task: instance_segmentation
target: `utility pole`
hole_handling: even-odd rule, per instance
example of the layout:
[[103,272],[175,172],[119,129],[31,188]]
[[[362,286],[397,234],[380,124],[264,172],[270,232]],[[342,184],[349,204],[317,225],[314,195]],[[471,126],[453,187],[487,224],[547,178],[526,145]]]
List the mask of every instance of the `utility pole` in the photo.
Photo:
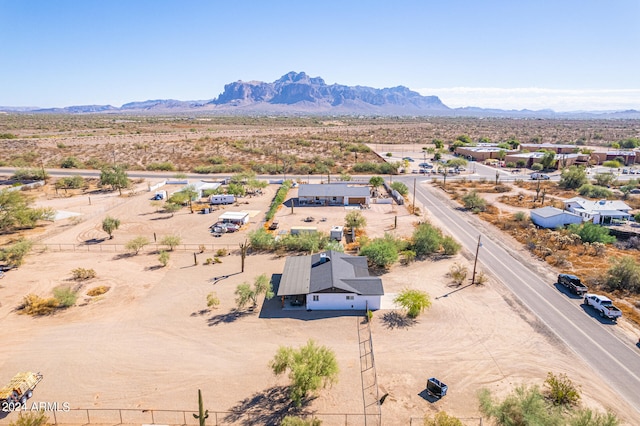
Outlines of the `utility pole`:
[[481,241],[481,235],[479,235],[478,238],[477,246],[475,255],[474,266],[472,276],[472,280],[471,285],[475,284],[476,269],[479,251],[479,248],[482,246]]
[[416,180],[418,179],[414,178],[413,196],[413,213],[415,216],[416,212]]

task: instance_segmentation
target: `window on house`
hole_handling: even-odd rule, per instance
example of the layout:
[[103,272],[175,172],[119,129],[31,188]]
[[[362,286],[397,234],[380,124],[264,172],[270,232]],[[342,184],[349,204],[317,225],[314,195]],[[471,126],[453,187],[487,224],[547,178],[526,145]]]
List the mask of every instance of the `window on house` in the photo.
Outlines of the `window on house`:
[[346,298],[346,300],[354,300],[354,296],[352,295],[347,295]]
[[313,301],[315,302],[319,301],[319,295],[313,295]]

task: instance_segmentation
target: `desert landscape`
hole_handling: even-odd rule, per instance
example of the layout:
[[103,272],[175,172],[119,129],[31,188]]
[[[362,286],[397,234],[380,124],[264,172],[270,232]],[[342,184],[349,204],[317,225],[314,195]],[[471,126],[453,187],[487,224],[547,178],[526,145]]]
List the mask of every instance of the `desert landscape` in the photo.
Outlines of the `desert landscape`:
[[[368,403],[387,394],[380,410],[383,425],[422,424],[422,417],[443,411],[461,418],[466,425],[482,424],[476,393],[483,387],[502,398],[520,384],[541,386],[548,372],[564,373],[580,387],[584,404],[599,411],[614,411],[625,424],[640,424],[640,414],[620,398],[491,275],[485,285],[460,288],[453,284],[447,272],[457,263],[473,268],[473,254],[465,251],[453,257],[430,258],[376,272],[383,280],[386,305],[374,313],[370,326],[377,386],[369,388],[370,370],[362,374],[362,340],[369,330],[364,313],[282,309],[278,299],[262,300],[255,311],[236,309],[234,292],[239,283],[252,282],[260,274],[281,275],[287,254],[250,252],[242,274],[239,246],[247,240],[247,233],[265,226],[264,215],[279,186],[271,183],[260,196],[240,198],[238,204],[219,207],[210,214],[191,214],[186,207],[171,215],[151,204],[149,188],[164,178],[140,178],[120,196],[117,191],[76,192],[74,196],[55,191],[51,183],[32,192],[37,205],[68,213],[58,220],[27,232],[35,247],[22,266],[8,272],[0,282],[0,315],[3,327],[0,355],[0,383],[19,371],[40,371],[45,376],[34,394],[33,401],[68,403],[71,410],[54,413],[59,424],[100,423],[198,424],[190,413],[197,411],[197,390],[201,388],[211,424],[276,424],[290,408],[286,398],[287,377],[275,377],[268,367],[279,346],[301,346],[311,339],[335,351],[340,370],[338,381],[297,413],[317,416],[325,424],[365,424],[365,413],[376,418]],[[215,118],[189,119],[70,117],[60,120],[8,116],[0,130],[18,137],[1,141],[3,166],[59,168],[59,163],[71,155],[84,165],[127,162],[130,171],[149,169],[149,165],[171,161],[174,173],[192,173],[195,167],[216,164],[205,159],[216,156],[258,172],[261,164],[284,164],[282,171],[319,184],[327,173],[348,174],[356,162],[380,162],[385,152],[416,152],[437,137],[449,141],[462,132],[492,138],[513,137],[551,141],[568,140],[608,141],[637,134],[635,126],[617,122],[577,123],[494,120],[385,120],[381,123],[344,120],[337,121],[241,119],[236,123]],[[375,204],[362,212],[368,221],[364,233],[373,239],[387,233],[408,238],[418,221],[440,222],[422,205],[417,216],[397,204]],[[27,294],[49,295],[57,285],[75,285],[80,295],[76,305],[45,317],[31,317],[15,311]],[[282,207],[275,215],[282,231],[307,223],[302,220],[312,215],[319,232],[344,223],[347,208],[335,207]],[[392,303],[393,296],[408,286],[429,293],[433,306],[412,322]],[[247,211],[251,218],[241,231],[214,238],[208,228],[222,212]],[[427,377],[441,377],[450,387],[446,398],[433,402],[423,397]],[[159,241],[168,234],[181,237],[165,268],[158,262]],[[129,255],[123,246],[140,234],[152,241],[138,255]],[[117,217],[122,223],[110,239],[100,226],[105,216]],[[94,269],[97,277],[78,283],[71,279],[74,268]],[[529,257],[519,242],[504,234],[504,242]],[[215,292],[221,303],[217,308],[207,308],[208,293]],[[98,286],[110,287],[102,296],[89,296],[86,292]],[[419,183],[430,191],[442,191],[428,178]],[[555,273],[543,261],[530,257],[552,278]],[[622,331],[632,336],[636,327],[621,320]],[[8,424],[17,414],[0,415],[0,424]],[[206,259],[219,256],[221,263],[206,263]],[[3,244],[10,243],[15,236],[3,235]],[[286,199],[298,196],[294,187]],[[518,210],[505,204],[505,213]],[[167,185],[169,193],[180,187]],[[500,206],[497,195],[491,201]]]

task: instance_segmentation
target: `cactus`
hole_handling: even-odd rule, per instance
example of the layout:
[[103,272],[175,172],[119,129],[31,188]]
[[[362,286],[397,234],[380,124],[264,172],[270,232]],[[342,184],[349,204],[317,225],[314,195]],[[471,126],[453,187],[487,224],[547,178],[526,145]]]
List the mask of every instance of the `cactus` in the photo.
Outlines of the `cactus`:
[[193,414],[193,418],[199,419],[199,425],[201,426],[205,426],[205,421],[209,416],[208,410],[203,410],[203,405],[201,391],[199,388],[198,393],[198,397],[199,415]]

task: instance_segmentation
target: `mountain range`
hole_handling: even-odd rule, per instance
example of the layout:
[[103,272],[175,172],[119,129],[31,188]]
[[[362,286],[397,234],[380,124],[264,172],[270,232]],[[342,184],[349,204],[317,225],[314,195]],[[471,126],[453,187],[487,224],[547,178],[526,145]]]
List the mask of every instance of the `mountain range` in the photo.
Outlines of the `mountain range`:
[[304,73],[290,72],[271,83],[256,81],[238,81],[225,85],[223,92],[215,99],[199,101],[184,101],[165,99],[126,103],[119,108],[109,105],[87,105],[45,109],[34,107],[0,107],[0,111],[11,112],[78,114],[99,113],[164,114],[185,114],[250,115],[268,114],[273,115],[334,115],[397,116],[467,116],[490,117],[555,118],[640,118],[640,111],[590,112],[558,113],[551,110],[512,110],[486,109],[473,107],[459,108],[449,108],[436,96],[424,96],[403,86],[379,89],[362,86],[328,85],[321,77],[311,77]]

